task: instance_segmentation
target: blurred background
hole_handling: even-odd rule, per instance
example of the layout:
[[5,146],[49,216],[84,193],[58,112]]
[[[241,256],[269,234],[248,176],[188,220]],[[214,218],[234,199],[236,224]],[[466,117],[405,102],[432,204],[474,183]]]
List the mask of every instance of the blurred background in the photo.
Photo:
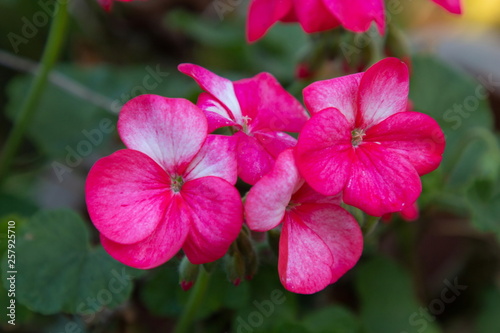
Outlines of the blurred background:
[[[414,110],[432,115],[441,125],[447,137],[447,147],[441,168],[423,177],[423,193],[419,201],[420,218],[410,223],[397,214],[387,217],[365,239],[365,250],[359,263],[335,284],[312,296],[297,295],[285,291],[278,280],[277,258],[261,234],[255,240],[261,258],[256,276],[235,288],[227,278],[222,265],[218,263],[192,332],[288,332],[333,333],[354,332],[381,333],[500,332],[500,145],[500,2],[496,0],[464,0],[464,14],[456,17],[427,0],[388,0],[389,34],[383,38],[372,31],[357,35],[340,29],[308,36],[296,25],[277,24],[258,43],[246,44],[245,29],[248,0],[156,0],[115,3],[112,12],[106,12],[93,0],[70,0],[70,24],[63,52],[48,82],[14,163],[0,189],[0,252],[3,256],[0,292],[0,331],[12,332],[171,332],[190,295],[179,287],[178,258],[149,272],[129,269],[111,259],[100,247],[97,232],[88,219],[84,197],[85,178],[94,161],[123,147],[115,128],[120,106],[133,97],[145,93],[196,100],[200,88],[176,70],[178,63],[193,62],[231,79],[247,78],[264,71],[274,74],[286,89],[302,100],[301,89],[311,82],[363,70],[383,56],[397,56],[407,61],[412,71],[410,99]],[[0,147],[2,147],[24,101],[46,41],[53,1],[0,0]],[[17,286],[16,326],[9,325],[3,313],[8,305],[6,262],[7,222],[16,220]],[[123,285],[113,292],[107,282],[114,277]],[[133,282],[118,276],[133,275]]]

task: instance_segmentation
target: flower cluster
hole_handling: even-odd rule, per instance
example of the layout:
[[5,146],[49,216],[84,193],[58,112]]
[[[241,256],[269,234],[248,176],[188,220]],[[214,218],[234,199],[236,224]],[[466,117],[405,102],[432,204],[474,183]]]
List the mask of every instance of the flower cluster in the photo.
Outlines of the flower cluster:
[[[364,32],[368,30],[373,22],[375,22],[380,33],[383,34],[385,30],[385,9],[383,0],[373,0],[369,1],[361,0],[252,0],[248,16],[247,27],[247,39],[251,42],[258,40],[278,21],[285,22],[298,22],[306,33],[311,33],[329,30],[338,26],[342,26],[346,29],[356,32]],[[461,5],[460,0],[431,0],[452,13],[461,14]]]
[[[90,217],[100,233],[104,248],[116,259],[130,266],[146,269],[165,263],[182,249],[191,263],[198,264],[211,262],[223,257],[236,239],[244,222],[251,230],[264,232],[276,228],[280,228],[278,271],[284,287],[296,293],[314,293],[334,282],[355,265],[362,253],[363,239],[359,224],[340,204],[348,204],[374,216],[406,211],[413,206],[421,191],[420,176],[438,168],[445,145],[444,135],[436,122],[427,115],[407,110],[409,78],[407,66],[396,58],[386,58],[364,72],[314,83],[304,89],[304,101],[311,117],[297,100],[285,90],[271,74],[262,73],[252,78],[232,82],[196,65],[182,64],[178,70],[194,79],[202,89],[196,105],[186,100],[144,95],[132,99],[120,111],[118,131],[127,148],[99,160],[90,171],[86,186],[86,198]],[[235,184],[238,177],[252,186],[243,203]],[[210,134],[221,127],[229,127],[231,135]],[[299,133],[297,140],[287,132]]]

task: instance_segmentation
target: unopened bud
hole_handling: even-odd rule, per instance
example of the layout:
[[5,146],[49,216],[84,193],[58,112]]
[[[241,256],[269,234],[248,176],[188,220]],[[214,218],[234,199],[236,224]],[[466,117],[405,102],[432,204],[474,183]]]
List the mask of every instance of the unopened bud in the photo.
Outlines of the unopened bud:
[[185,291],[189,290],[194,284],[198,276],[199,272],[199,265],[192,264],[188,259],[187,256],[184,256],[179,266],[179,281],[181,288]]
[[240,252],[235,251],[233,255],[231,256],[228,255],[225,257],[226,271],[228,279],[237,287],[245,276],[245,262]]

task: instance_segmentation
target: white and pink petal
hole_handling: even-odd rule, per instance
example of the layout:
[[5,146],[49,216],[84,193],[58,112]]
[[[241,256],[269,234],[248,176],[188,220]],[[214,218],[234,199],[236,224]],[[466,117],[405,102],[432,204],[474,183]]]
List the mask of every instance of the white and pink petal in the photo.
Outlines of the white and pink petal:
[[141,95],[131,100],[124,105],[119,115],[118,130],[121,138],[128,148],[140,151],[147,155],[158,163],[169,175],[181,174],[203,145],[207,135],[207,120],[202,111],[194,104],[184,99],[175,99],[154,95]]

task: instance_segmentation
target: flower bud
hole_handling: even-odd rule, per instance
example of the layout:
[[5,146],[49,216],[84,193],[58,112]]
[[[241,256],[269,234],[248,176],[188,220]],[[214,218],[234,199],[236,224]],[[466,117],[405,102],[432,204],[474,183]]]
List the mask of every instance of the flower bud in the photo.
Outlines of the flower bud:
[[179,282],[181,287],[184,291],[188,291],[194,284],[196,280],[199,273],[199,265],[192,264],[188,259],[187,256],[184,256],[179,266]]

